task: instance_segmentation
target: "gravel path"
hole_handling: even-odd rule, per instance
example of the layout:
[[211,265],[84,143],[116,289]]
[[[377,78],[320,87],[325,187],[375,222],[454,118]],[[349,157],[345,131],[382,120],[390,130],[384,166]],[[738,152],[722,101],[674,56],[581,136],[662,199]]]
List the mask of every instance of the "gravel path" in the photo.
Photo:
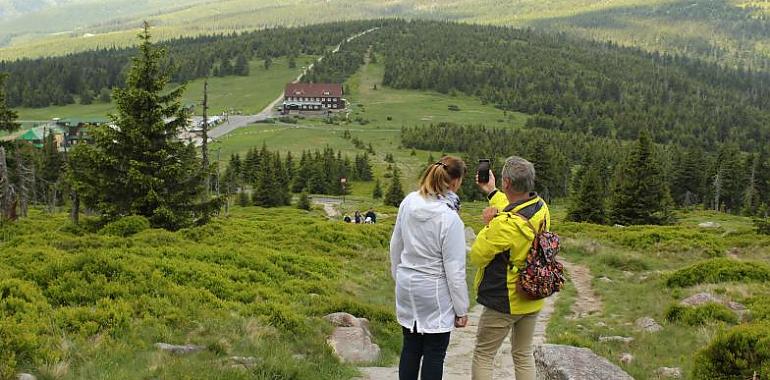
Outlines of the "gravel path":
[[[480,304],[471,309],[468,327],[461,329],[457,329],[452,333],[445,363],[444,380],[470,380],[472,359],[478,320],[483,308]],[[602,303],[591,285],[592,277],[590,270],[585,266],[574,264],[561,260],[565,267],[572,282],[578,293],[576,301],[572,306],[572,318],[578,318],[602,311]],[[494,380],[505,380],[515,379],[512,360],[510,353],[510,338],[508,337],[503,344],[495,360]],[[554,310],[558,294],[548,298],[538,317],[534,341],[535,346],[546,342],[546,329]],[[392,367],[370,367],[360,368],[363,377],[359,380],[390,380],[399,378],[397,366]]]
[[[477,325],[483,306],[478,305],[471,309],[468,327],[461,329],[457,329],[452,333],[445,363],[444,380],[469,380],[471,375],[471,363],[477,329]],[[510,353],[510,338],[507,337],[496,357],[494,376],[494,380],[509,380],[514,379],[513,363]],[[546,304],[539,315],[535,335],[535,344],[541,344],[545,342],[545,330],[554,310],[554,303],[557,296],[546,299]],[[361,380],[391,380],[399,378],[397,366],[392,367],[372,367],[360,368],[362,375]]]

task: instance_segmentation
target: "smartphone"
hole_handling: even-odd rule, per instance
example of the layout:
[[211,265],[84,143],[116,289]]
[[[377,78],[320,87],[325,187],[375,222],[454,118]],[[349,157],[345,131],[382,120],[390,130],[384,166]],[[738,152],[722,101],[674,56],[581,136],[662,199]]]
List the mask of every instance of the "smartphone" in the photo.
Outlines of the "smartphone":
[[479,159],[478,172],[477,170],[478,176],[478,183],[488,183],[490,178],[490,159]]

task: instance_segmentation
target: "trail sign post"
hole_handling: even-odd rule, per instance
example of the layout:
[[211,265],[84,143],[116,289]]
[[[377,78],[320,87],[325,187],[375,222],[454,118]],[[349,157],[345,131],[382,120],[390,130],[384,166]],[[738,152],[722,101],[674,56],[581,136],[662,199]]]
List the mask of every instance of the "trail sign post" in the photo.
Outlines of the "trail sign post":
[[347,178],[346,177],[342,177],[341,176],[340,181],[342,192],[342,199],[343,205],[345,202],[346,186],[347,182]]

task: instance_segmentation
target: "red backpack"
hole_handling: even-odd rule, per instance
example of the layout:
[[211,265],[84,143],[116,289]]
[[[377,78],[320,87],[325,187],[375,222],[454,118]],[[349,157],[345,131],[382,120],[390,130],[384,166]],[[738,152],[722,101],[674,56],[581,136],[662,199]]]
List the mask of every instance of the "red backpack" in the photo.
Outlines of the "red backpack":
[[556,257],[560,249],[560,240],[557,234],[547,231],[545,218],[540,226],[540,232],[534,227],[528,218],[516,212],[515,214],[525,220],[535,235],[531,249],[527,256],[524,268],[519,270],[519,279],[517,285],[518,292],[530,300],[536,300],[545,298],[563,289],[566,280],[562,263],[558,262]]

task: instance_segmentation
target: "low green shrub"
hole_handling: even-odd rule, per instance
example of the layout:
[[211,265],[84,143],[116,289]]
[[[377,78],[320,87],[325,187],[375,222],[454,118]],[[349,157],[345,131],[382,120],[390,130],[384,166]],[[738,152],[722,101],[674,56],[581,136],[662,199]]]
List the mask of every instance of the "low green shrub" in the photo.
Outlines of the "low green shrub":
[[148,219],[143,216],[135,215],[123,217],[104,226],[98,233],[102,235],[109,235],[123,237],[127,237],[150,228],[150,223]]
[[751,313],[751,318],[755,321],[770,321],[770,297],[764,296],[757,296],[751,298],[747,303],[748,308]]
[[770,266],[762,263],[745,261],[741,261],[724,258],[717,258],[698,263],[679,270],[670,275],[667,281],[668,287],[686,287],[704,283],[717,283],[733,281],[740,281],[745,282],[754,281],[758,282],[765,281],[770,281]]
[[629,255],[609,254],[603,254],[599,256],[601,262],[608,266],[619,270],[637,272],[651,269],[649,263],[641,259]]
[[718,321],[734,324],[738,322],[738,318],[736,314],[724,305],[713,303],[708,303],[695,307],[691,307],[679,305],[670,305],[666,312],[666,319],[671,322],[677,322],[692,326],[697,326]]
[[755,219],[754,221],[754,225],[758,234],[770,235],[770,219],[766,218],[764,219]]
[[691,376],[695,379],[753,379],[757,373],[760,380],[770,380],[770,323],[757,323],[737,326],[718,334],[706,348],[696,354],[694,369]]

